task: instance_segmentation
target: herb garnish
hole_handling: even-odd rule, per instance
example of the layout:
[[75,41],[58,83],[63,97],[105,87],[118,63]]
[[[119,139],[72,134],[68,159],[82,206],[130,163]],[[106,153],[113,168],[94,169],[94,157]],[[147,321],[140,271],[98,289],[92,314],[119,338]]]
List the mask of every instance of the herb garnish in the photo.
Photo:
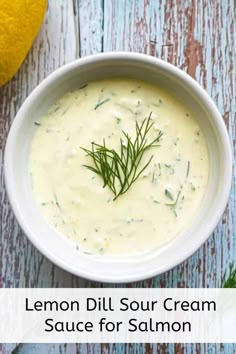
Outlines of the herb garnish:
[[224,273],[222,281],[222,288],[236,288],[236,268],[234,268],[234,264],[232,262],[229,267],[229,274],[227,278],[226,277],[226,272]]
[[122,131],[124,138],[120,140],[120,152],[118,152],[113,149],[108,148],[104,138],[103,142],[103,146],[93,142],[91,150],[82,148],[87,154],[87,156],[93,158],[94,166],[84,165],[87,168],[102,177],[104,183],[103,187],[108,186],[115,196],[113,200],[115,200],[121,195],[127,192],[127,191],[140,175],[149,165],[153,157],[152,155],[142,169],[139,166],[145,152],[148,148],[159,146],[158,143],[163,134],[160,130],[156,138],[149,143],[147,141],[147,135],[154,123],[151,119],[151,112],[149,117],[143,121],[140,126],[136,121],[136,137],[133,142],[128,134]]

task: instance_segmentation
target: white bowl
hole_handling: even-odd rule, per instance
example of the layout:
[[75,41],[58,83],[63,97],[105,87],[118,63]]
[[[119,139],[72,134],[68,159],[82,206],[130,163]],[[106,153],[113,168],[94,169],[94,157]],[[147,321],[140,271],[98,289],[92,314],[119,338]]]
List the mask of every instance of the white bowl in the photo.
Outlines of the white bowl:
[[[11,205],[17,219],[24,232],[35,246],[47,257],[53,262],[66,270],[79,276],[102,282],[127,282],[140,280],[157,275],[172,268],[190,256],[205,242],[216,226],[226,206],[230,190],[232,170],[232,158],[229,140],[224,122],[214,103],[203,89],[188,75],[174,66],[156,58],[140,54],[114,52],[95,55],[80,59],[57,70],[43,81],[30,95],[20,109],[12,125],[8,138],[5,153],[5,178],[7,190]],[[33,122],[38,120],[58,98],[68,91],[76,89],[89,81],[112,76],[125,76],[139,79],[143,79],[164,87],[173,92],[189,106],[196,115],[200,125],[207,139],[210,163],[210,172],[208,185],[199,211],[192,222],[184,232],[172,241],[159,249],[143,254],[135,256],[114,256],[88,255],[78,252],[73,242],[62,236],[49,226],[40,211],[33,197],[28,170],[28,159],[30,143],[35,130]]]

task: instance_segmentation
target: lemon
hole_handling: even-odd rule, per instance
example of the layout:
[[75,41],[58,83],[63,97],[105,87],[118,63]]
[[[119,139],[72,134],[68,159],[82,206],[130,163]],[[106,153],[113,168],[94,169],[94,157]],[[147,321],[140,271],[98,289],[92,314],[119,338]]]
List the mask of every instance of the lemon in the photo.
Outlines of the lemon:
[[10,80],[15,74],[24,60],[40,28],[44,15],[47,3],[47,0],[0,0],[1,4],[0,5],[0,86]]

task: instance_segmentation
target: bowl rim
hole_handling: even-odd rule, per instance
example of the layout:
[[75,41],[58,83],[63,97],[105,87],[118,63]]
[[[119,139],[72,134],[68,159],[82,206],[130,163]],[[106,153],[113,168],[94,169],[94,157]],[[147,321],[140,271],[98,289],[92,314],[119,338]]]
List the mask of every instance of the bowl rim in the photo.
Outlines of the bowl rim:
[[[226,207],[228,200],[231,187],[232,175],[232,153],[228,133],[224,121],[215,104],[205,90],[188,74],[177,67],[161,59],[144,54],[132,52],[108,52],[104,53],[95,54],[80,58],[59,68],[50,74],[40,83],[36,86],[26,99],[18,111],[14,119],[9,132],[5,148],[4,161],[4,172],[6,189],[11,206],[15,216],[22,230],[35,247],[45,256],[56,265],[65,270],[80,277],[95,281],[114,283],[125,283],[147,279],[161,274],[173,268],[188,258],[199,249],[211,234],[217,225]],[[166,264],[161,267],[155,268],[155,264],[153,264],[153,269],[134,275],[134,274],[122,276],[107,276],[107,275],[91,273],[72,266],[61,260],[46,247],[44,247],[37,237],[35,237],[25,223],[24,219],[21,214],[16,195],[14,192],[14,182],[10,172],[13,164],[14,142],[20,122],[24,120],[24,113],[28,108],[40,92],[41,92],[50,84],[66,74],[70,71],[83,65],[104,61],[102,60],[131,60],[157,66],[161,70],[165,70],[174,74],[180,81],[187,82],[201,97],[201,101],[211,110],[211,114],[214,118],[214,122],[221,136],[226,157],[224,161],[225,177],[224,183],[221,194],[221,201],[215,211],[214,216],[205,231],[203,236],[196,242],[192,243],[192,247],[184,248],[181,254],[177,254],[172,262]]]

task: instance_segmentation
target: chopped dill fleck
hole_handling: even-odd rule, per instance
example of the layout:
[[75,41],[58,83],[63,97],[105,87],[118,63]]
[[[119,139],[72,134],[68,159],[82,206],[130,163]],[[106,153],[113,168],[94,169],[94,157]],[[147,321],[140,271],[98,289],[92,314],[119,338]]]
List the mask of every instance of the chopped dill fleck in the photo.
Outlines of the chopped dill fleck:
[[87,84],[85,84],[79,88],[80,89],[78,90],[83,89],[89,85]]
[[153,200],[154,203],[159,204],[160,204],[160,202],[156,200]]
[[176,147],[179,141],[179,138],[177,137],[173,142],[173,143]]
[[111,100],[109,99],[111,98],[108,98],[102,101],[98,101],[94,108],[94,110],[95,110],[101,106],[102,105]]
[[52,113],[54,113],[58,111],[60,107],[61,106],[56,106]]
[[128,225],[129,224],[135,222],[143,222],[143,219],[138,219],[130,218],[132,219],[127,220]]
[[174,202],[171,204],[165,204],[165,205],[170,207],[176,217],[178,216],[176,210],[176,206],[178,202],[181,192],[181,188],[179,191],[176,199],[175,202]]
[[152,178],[152,183],[154,183],[155,179],[155,173],[153,171]]
[[55,204],[57,205],[59,209],[61,209],[60,204],[58,202],[57,195],[54,193]]
[[163,165],[168,169],[169,169],[171,175],[175,174],[174,173],[174,167],[173,169],[172,165],[166,164]]
[[121,118],[120,118],[116,116],[115,117],[117,124],[119,124],[121,122]]
[[66,113],[69,109],[69,107],[67,108],[62,112],[62,116],[66,114]]
[[131,108],[126,106],[126,105],[118,103],[116,103],[118,106],[129,111],[130,113],[135,114],[135,113]]
[[[181,190],[179,190],[176,200],[172,203],[170,204],[165,204],[168,206],[175,207],[179,199],[181,192]],[[173,198],[173,196],[171,197]],[[173,200],[175,199],[171,199]]]
[[186,179],[187,179],[189,175],[190,167],[190,161],[188,161],[187,164]]
[[167,189],[165,189],[165,196],[171,200],[174,201],[174,198],[170,191]]
[[159,171],[159,178],[161,175],[161,165],[162,164],[158,163]]
[[192,190],[195,191],[196,189],[196,188],[193,184],[192,182],[189,182],[190,185]]
[[37,121],[34,121],[34,123],[36,126],[40,126],[42,124]]

